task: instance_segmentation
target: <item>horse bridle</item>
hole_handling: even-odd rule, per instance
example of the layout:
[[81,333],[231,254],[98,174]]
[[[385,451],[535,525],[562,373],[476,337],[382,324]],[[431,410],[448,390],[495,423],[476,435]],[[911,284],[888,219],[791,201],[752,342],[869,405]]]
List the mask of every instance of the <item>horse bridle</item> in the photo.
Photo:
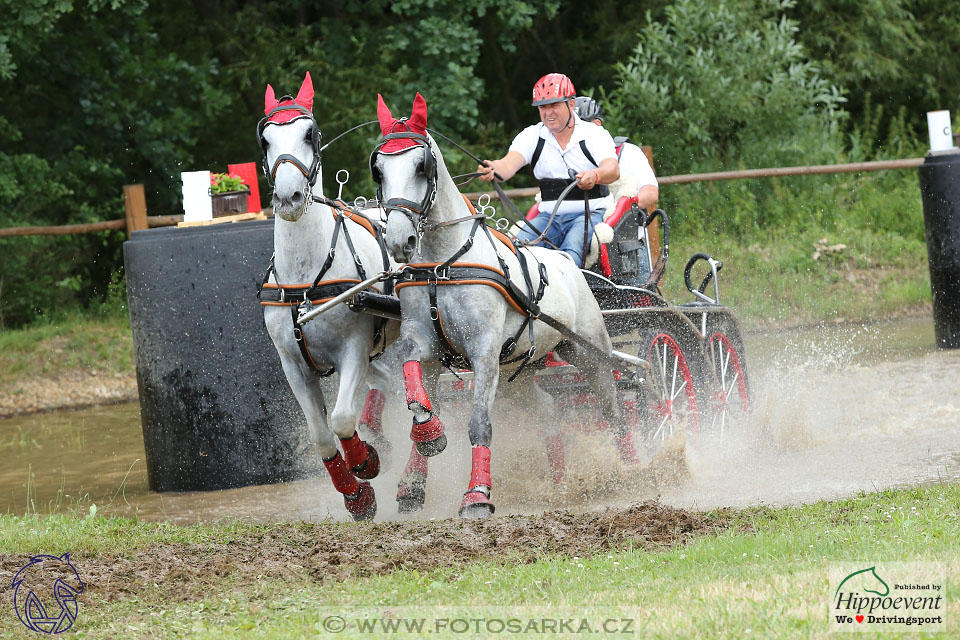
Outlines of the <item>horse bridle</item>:
[[[276,173],[281,164],[288,163],[292,164],[307,178],[309,185],[313,186],[316,180],[321,162],[321,132],[311,111],[297,104],[278,106],[271,110],[257,125],[257,139],[262,158],[262,170],[270,185],[273,185]],[[312,164],[308,167],[292,154],[283,154],[278,157],[271,168],[268,164],[266,150],[267,145],[263,134],[266,126],[271,125],[282,126],[303,118],[309,118],[311,125],[311,144],[313,152]],[[277,123],[270,120],[275,114],[284,111],[295,111],[301,114],[284,123]],[[280,102],[293,99],[289,96],[283,96]]]
[[[418,239],[425,231],[427,215],[437,196],[437,161],[430,137],[408,130],[404,131],[397,131],[384,135],[371,153],[369,164],[372,178],[377,185],[377,198],[388,217],[391,212],[397,211],[405,215],[417,230]],[[422,200],[418,202],[396,197],[383,202],[382,185],[382,175],[375,165],[382,148],[389,142],[397,139],[405,139],[414,140],[417,144],[398,153],[403,153],[418,146],[425,148],[423,167],[418,172],[427,178],[427,190]],[[406,118],[402,118],[393,125],[403,124],[406,128]]]

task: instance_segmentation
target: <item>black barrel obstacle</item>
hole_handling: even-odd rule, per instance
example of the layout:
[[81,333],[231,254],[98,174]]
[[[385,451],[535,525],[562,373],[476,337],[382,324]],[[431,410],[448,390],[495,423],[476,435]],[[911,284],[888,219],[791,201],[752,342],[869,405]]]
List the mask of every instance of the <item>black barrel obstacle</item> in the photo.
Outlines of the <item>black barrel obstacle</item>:
[[318,471],[317,461],[307,454],[305,422],[283,374],[277,353],[264,327],[256,290],[273,251],[273,221],[137,231],[124,245],[124,259],[149,485],[155,491],[215,490],[296,479]]
[[960,348],[960,153],[930,154],[919,168],[919,173],[931,283],[934,326],[937,345],[941,348]]

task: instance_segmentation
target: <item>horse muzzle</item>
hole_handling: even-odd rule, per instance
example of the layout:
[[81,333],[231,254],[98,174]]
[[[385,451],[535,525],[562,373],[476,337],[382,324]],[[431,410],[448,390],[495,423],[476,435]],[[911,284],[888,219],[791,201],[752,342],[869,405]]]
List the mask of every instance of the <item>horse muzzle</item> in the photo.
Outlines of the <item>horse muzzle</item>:
[[411,234],[401,243],[393,243],[389,246],[390,252],[393,258],[397,263],[404,264],[410,263],[416,253],[417,241],[416,236]]
[[296,192],[291,198],[278,198],[275,194],[272,200],[274,214],[284,220],[292,222],[297,221],[303,214],[306,210],[307,204],[300,192]]

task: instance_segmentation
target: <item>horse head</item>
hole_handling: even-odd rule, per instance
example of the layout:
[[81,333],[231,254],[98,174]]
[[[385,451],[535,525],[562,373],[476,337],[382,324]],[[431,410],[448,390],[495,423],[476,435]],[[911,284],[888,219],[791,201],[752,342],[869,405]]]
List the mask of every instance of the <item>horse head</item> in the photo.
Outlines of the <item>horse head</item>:
[[40,555],[32,557],[30,562],[18,571],[13,580],[14,598],[17,614],[23,624],[32,630],[44,633],[59,633],[67,629],[72,625],[78,614],[77,596],[84,591],[84,586],[75,568],[70,561],[69,554],[65,552],[62,556]]
[[427,106],[422,96],[417,92],[410,118],[395,119],[383,101],[382,96],[378,95],[378,117],[383,137],[371,155],[370,166],[373,179],[378,185],[378,198],[387,214],[386,247],[398,263],[409,263],[416,252],[419,240],[424,232],[428,213],[437,195],[438,158],[434,143],[427,131]]
[[320,149],[320,131],[312,112],[314,93],[313,84],[308,71],[297,96],[283,96],[277,100],[272,86],[268,84],[265,95],[265,116],[258,125],[258,139],[261,149],[264,173],[273,186],[272,206],[276,215],[287,221],[297,221],[312,202],[312,190],[318,186],[321,156]]

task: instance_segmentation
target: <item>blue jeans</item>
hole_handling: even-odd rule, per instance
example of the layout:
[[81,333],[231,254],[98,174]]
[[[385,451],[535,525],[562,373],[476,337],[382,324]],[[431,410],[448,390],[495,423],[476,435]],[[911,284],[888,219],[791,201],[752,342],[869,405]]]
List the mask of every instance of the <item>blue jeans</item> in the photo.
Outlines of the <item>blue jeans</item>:
[[[584,248],[584,212],[580,212],[556,215],[545,236],[548,241],[571,256],[579,268],[581,264]],[[518,240],[527,242],[535,239],[540,233],[534,232],[527,224],[520,224],[521,230],[517,236]],[[544,231],[550,219],[550,212],[541,212],[531,222],[540,232]],[[591,210],[591,222],[594,227],[602,221],[605,209]],[[588,242],[593,239],[593,227],[589,232]]]

